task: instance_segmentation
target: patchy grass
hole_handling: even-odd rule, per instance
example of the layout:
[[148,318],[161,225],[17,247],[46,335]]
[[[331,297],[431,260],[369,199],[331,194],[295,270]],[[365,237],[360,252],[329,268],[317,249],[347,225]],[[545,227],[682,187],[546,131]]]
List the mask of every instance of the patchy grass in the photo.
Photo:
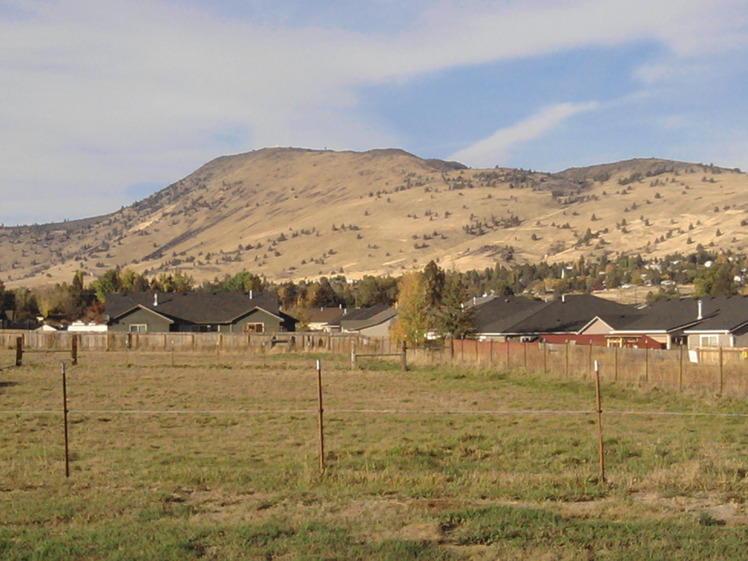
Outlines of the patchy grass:
[[[90,354],[68,373],[72,475],[64,478],[59,362],[40,361],[3,372],[0,387],[0,499],[0,559],[473,559],[510,558],[598,559],[685,558],[688,543],[695,558],[742,559],[748,524],[745,507],[748,439],[744,416],[748,411],[746,402],[685,398],[666,392],[642,392],[606,383],[603,389],[607,484],[598,481],[594,388],[590,381],[548,380],[522,372],[421,367],[404,374],[387,364],[352,372],[347,357],[292,355],[192,355],[146,354]],[[327,472],[319,473],[316,359],[322,360]]]

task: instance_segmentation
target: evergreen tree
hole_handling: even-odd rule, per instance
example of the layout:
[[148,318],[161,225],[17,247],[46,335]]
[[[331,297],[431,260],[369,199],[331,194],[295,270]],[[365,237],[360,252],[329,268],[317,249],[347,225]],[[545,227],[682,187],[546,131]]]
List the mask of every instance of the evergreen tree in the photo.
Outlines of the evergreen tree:
[[465,304],[469,298],[465,284],[460,273],[453,271],[446,275],[446,279],[443,298],[439,310],[439,321],[438,330],[442,335],[457,338],[462,338],[474,332],[475,310]]

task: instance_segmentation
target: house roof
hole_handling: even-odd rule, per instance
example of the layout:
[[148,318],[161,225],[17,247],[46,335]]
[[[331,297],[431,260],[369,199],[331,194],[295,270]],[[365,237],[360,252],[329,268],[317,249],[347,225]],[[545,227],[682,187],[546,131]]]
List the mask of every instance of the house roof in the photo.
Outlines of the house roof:
[[545,302],[520,296],[495,297],[474,306],[475,314],[475,325],[477,333],[503,333],[520,321],[546,305]]
[[296,308],[290,311],[294,316],[305,321],[307,323],[323,323],[335,325],[337,324],[339,319],[346,313],[346,310],[338,307],[317,307],[315,308]]
[[636,310],[628,310],[623,313],[615,314],[606,313],[595,316],[579,331],[583,332],[590,328],[595,322],[601,322],[607,325],[613,331],[625,329],[629,325],[639,320],[643,312]]
[[530,315],[522,319],[510,328],[509,333],[559,333],[578,332],[582,329],[595,317],[599,315],[623,315],[632,311],[631,307],[587,294],[567,295],[548,303]]
[[684,331],[684,333],[707,332],[723,332],[740,333],[744,332],[748,323],[748,296],[724,296],[701,299],[706,307],[707,304],[716,310],[716,313]]
[[232,323],[256,309],[261,309],[277,317],[282,317],[279,310],[277,298],[269,292],[259,292],[251,298],[244,292],[187,292],[185,293],[142,293],[108,294],[106,300],[106,311],[112,320],[120,317],[138,308],[146,309],[170,319],[177,319],[196,324],[223,324]]
[[396,316],[396,310],[385,304],[378,304],[369,308],[359,308],[351,310],[341,317],[339,321],[341,328],[349,331],[360,330],[381,324],[392,319]]
[[699,300],[692,298],[661,300],[641,310],[638,318],[622,328],[617,328],[616,332],[635,332],[639,333],[646,332],[669,332],[689,327],[716,314],[723,305],[721,301],[722,297],[701,298],[701,321],[699,317]]

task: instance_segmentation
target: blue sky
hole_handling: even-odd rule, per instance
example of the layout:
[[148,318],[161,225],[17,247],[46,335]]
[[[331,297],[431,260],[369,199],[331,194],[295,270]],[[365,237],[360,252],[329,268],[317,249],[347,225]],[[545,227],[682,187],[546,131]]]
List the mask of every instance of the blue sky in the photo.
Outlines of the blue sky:
[[397,146],[425,158],[456,159],[472,167],[514,166],[549,171],[639,157],[661,157],[748,169],[748,0],[521,0],[355,1],[213,0],[0,0],[0,219],[5,225],[79,218],[113,211],[177,180],[215,157],[274,145],[357,150]]

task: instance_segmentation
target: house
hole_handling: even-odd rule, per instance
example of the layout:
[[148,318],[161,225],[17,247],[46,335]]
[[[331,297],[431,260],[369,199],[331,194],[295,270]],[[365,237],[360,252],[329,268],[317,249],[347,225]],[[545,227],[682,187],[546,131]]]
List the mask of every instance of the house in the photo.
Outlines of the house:
[[748,296],[725,296],[702,299],[702,306],[706,306],[717,310],[715,314],[684,330],[683,334],[688,338],[688,348],[707,347],[748,347]]
[[506,341],[514,325],[544,307],[546,303],[541,300],[532,299],[520,296],[508,296],[504,297],[496,297],[475,303],[474,307],[475,313],[475,331],[480,340]]
[[632,334],[622,335],[617,333],[642,317],[645,312],[638,310],[632,310],[621,314],[603,314],[592,319],[580,332],[580,336],[588,336],[595,339],[590,344],[606,346],[607,347],[663,349],[664,345],[646,334]]
[[108,331],[108,326],[105,324],[101,324],[94,322],[87,323],[81,320],[78,320],[73,322],[68,326],[67,330],[70,332],[104,332]]
[[189,292],[185,293],[152,293],[108,294],[106,300],[106,311],[108,318],[109,331],[142,332],[198,332],[253,333],[288,331],[295,331],[296,319],[280,311],[276,296],[268,292],[253,293],[233,292]]
[[[558,335],[566,335],[565,340],[570,340],[568,336],[577,336],[595,317],[604,315],[611,316],[631,313],[632,307],[587,294],[565,295],[550,302],[546,302],[519,297],[498,298],[476,307],[476,329],[480,339],[490,339],[502,341],[531,341]],[[578,342],[585,342],[584,337]]]
[[717,314],[720,304],[717,299],[711,298],[699,300],[691,298],[682,299],[660,300],[649,306],[640,310],[638,316],[624,326],[617,327],[610,332],[610,336],[624,340],[639,337],[646,336],[660,343],[665,348],[670,349],[687,344],[686,330]]
[[340,325],[339,321],[348,311],[341,307],[320,307],[318,308],[296,308],[291,310],[291,314],[302,324],[311,331],[320,331],[329,332],[340,331]]
[[396,319],[396,310],[385,304],[379,304],[369,308],[359,308],[351,310],[344,314],[339,320],[340,328],[342,332],[351,333],[357,333],[361,335],[372,337],[387,337],[391,326]]

